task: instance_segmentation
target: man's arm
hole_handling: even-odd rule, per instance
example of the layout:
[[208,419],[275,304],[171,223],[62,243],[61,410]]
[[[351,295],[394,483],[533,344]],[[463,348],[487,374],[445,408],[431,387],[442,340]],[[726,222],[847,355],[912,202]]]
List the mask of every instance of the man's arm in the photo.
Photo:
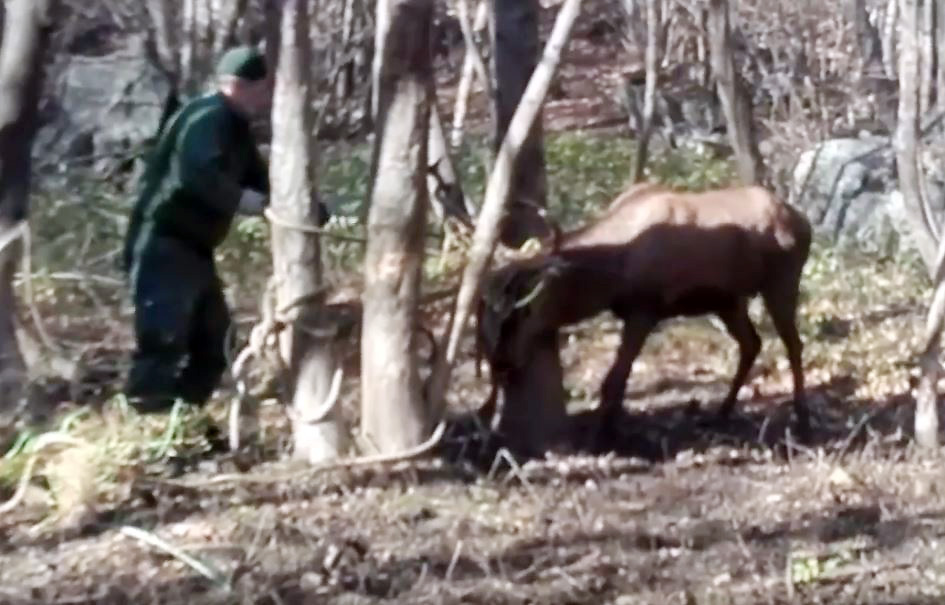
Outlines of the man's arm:
[[269,168],[267,163],[258,148],[251,142],[249,144],[253,146],[250,163],[247,169],[247,173],[242,185],[263,193],[268,197],[270,193]]
[[243,190],[239,183],[224,172],[222,164],[225,146],[229,144],[220,127],[217,117],[211,114],[198,117],[185,126],[178,143],[178,151],[176,159],[181,185],[205,205],[223,214],[232,214],[239,205]]

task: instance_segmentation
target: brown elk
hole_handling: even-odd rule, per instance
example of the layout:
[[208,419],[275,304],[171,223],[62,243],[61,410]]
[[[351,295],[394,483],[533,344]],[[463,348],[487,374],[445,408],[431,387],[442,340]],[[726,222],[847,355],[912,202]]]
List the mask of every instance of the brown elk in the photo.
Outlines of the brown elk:
[[637,184],[624,191],[596,221],[561,235],[557,230],[551,250],[528,258],[516,259],[490,273],[483,288],[483,299],[478,310],[478,342],[491,367],[493,391],[482,415],[494,415],[498,381],[505,370],[526,367],[530,351],[540,336],[608,310],[623,321],[622,339],[613,364],[601,385],[601,412],[604,420],[621,410],[631,367],[651,331],[664,319],[715,313],[738,344],[740,353],[737,370],[716,417],[727,418],[762,346],[748,313],[748,300],[759,293],[787,352],[793,378],[795,411],[800,433],[808,432],[809,414],[804,399],[802,344],[795,323],[802,270],[808,257],[811,241],[811,224],[801,213],[760,187],[740,187],[696,193],[678,192],[654,183]]

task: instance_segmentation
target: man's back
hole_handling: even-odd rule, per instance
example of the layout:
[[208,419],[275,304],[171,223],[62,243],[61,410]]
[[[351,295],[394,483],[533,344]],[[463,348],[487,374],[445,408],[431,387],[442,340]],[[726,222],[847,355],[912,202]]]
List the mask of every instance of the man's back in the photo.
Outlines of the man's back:
[[189,101],[173,115],[159,134],[141,181],[138,196],[127,234],[125,254],[126,269],[132,264],[135,249],[148,237],[159,235],[175,238],[192,247],[208,253],[220,243],[227,234],[244,186],[268,193],[268,171],[255,145],[248,121],[231,108],[221,94],[214,93]]

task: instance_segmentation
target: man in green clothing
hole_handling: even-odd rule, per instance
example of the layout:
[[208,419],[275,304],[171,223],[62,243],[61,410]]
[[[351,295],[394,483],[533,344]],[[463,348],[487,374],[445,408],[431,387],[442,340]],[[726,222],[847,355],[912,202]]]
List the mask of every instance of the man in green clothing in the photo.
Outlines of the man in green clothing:
[[177,398],[200,406],[207,401],[219,383],[227,364],[224,348],[231,319],[212,257],[215,249],[226,236],[236,213],[260,214],[268,203],[268,168],[258,150],[250,128],[250,119],[268,109],[272,89],[264,57],[251,46],[233,48],[223,55],[217,65],[218,86],[216,92],[192,100],[171,115],[158,134],[143,177],[126,238],[123,263],[130,276],[135,313],[136,348],[124,391],[132,405],[142,412],[159,412],[169,409]]

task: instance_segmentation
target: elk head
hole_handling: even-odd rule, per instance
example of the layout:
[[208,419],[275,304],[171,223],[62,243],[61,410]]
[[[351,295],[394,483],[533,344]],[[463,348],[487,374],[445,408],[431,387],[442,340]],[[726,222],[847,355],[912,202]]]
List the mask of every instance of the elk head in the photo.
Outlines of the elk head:
[[513,259],[491,272],[484,281],[478,315],[479,345],[489,362],[493,372],[525,366],[533,338],[545,330],[545,306],[549,303],[548,288],[549,281],[559,273],[562,265],[556,254],[560,239],[559,232],[555,226],[552,249],[526,257]]

